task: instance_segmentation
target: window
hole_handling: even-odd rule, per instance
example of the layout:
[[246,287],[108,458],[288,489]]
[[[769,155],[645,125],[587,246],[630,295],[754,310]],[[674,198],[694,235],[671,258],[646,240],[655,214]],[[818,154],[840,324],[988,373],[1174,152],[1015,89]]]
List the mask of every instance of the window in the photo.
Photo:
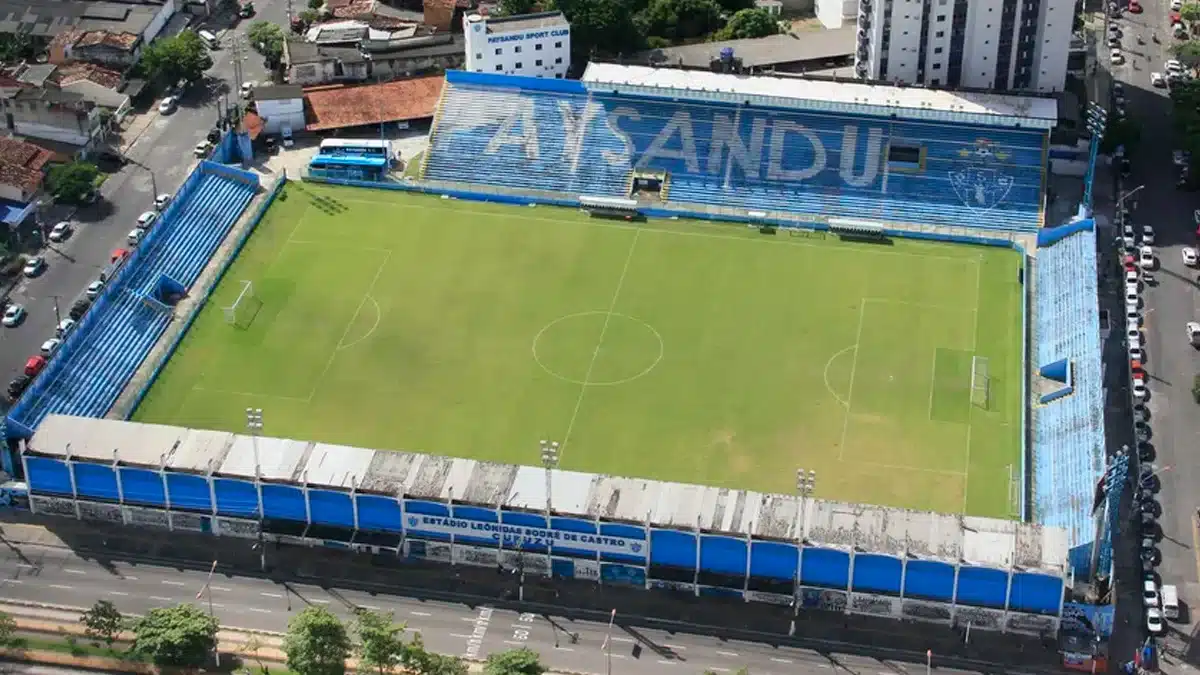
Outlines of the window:
[[931,85],[935,87],[940,85],[940,80],[938,79],[934,79],[931,81]]
[[563,77],[561,73],[554,74],[556,79],[562,79],[562,77]]
[[476,53],[475,55],[475,59],[480,60],[478,59],[482,59],[482,53]]
[[562,57],[557,57],[555,60],[555,64],[561,64],[563,60]]
[[521,53],[522,50],[521,46],[516,46],[515,49],[515,53]]
[[944,48],[942,47],[935,47],[934,49],[934,53],[935,55],[943,53]]
[[942,65],[941,63],[935,63],[932,68],[932,69],[936,71],[941,69]]
[[556,42],[555,43],[555,48],[562,48],[562,42],[560,41]]
[[535,62],[536,67],[537,66],[541,66],[543,65],[543,61],[541,59],[537,59]]
[[934,34],[936,38],[944,38],[944,31],[938,31]]
[[495,55],[502,55],[502,48],[496,48],[495,51]]
[[923,163],[924,150],[921,146],[913,144],[894,143],[889,145],[887,159],[890,169],[897,169],[920,170]]
[[937,15],[936,20],[938,22],[944,22],[946,19],[946,15]]
[[523,67],[523,63],[521,62],[516,62],[515,67],[517,69],[522,69]]
[[498,64],[495,67],[495,71],[501,71],[502,69],[502,65]]
[[539,43],[535,44],[535,51],[541,51],[543,47],[542,43]]

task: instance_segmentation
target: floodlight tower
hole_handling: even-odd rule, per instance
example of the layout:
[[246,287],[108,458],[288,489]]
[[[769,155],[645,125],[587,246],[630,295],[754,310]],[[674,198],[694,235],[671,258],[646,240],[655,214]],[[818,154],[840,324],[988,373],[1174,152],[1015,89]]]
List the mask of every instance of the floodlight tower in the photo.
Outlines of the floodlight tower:
[[546,469],[546,506],[547,528],[550,527],[549,519],[551,515],[552,507],[552,473],[558,463],[559,458],[560,444],[556,441],[540,440],[540,447],[542,464]]
[[1092,210],[1093,188],[1100,143],[1103,137],[1107,123],[1107,110],[1092,102],[1088,108],[1086,123],[1086,127],[1091,134],[1088,165],[1086,170],[1083,201],[1080,209],[1084,216],[1090,216]]
[[260,484],[261,475],[258,438],[263,429],[263,410],[258,408],[246,408],[246,423],[247,429],[251,435],[252,441],[256,495],[258,502],[257,510],[260,521],[258,532],[258,540],[256,546],[260,555],[260,569],[265,572],[266,568],[265,548],[262,531],[264,514],[262,507],[262,494]]
[[796,471],[796,486],[797,492],[800,498],[799,503],[799,512],[800,527],[803,528],[804,521],[806,518],[807,499],[811,496],[815,489],[816,474],[814,470],[807,470],[801,468]]

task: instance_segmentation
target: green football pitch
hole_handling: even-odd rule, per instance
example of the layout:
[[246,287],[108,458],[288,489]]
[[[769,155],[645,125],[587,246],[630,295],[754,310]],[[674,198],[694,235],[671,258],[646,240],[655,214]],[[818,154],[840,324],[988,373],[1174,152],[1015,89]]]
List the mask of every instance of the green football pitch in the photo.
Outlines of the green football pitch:
[[[1021,446],[1021,257],[1004,249],[914,242],[852,243],[817,234],[763,233],[740,225],[668,220],[634,223],[590,218],[573,210],[486,204],[391,192],[292,183],[281,193],[135,414],[139,421],[243,432],[247,406],[264,409],[265,435],[366,447],[444,454],[489,461],[539,465],[539,439],[560,441],[563,469],[792,494],[798,468],[815,471],[818,498],[1012,518]],[[223,309],[237,297],[248,280],[252,296],[231,326]],[[986,402],[972,386],[975,356],[987,358]]]

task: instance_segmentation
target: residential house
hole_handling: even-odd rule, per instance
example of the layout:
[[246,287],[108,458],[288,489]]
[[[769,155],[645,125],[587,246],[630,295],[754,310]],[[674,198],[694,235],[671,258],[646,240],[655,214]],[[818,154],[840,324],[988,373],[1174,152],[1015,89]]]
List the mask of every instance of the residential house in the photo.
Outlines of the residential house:
[[[72,59],[90,60],[97,56],[99,62],[119,66],[123,59],[133,58],[124,63],[133,63],[139,54],[140,45],[149,43],[159,36],[177,10],[178,0],[4,0],[0,15],[8,16],[10,20],[0,22],[0,32],[20,32],[48,43],[51,63],[61,63]],[[81,46],[83,53],[73,53]]]
[[306,124],[304,94],[300,86],[293,84],[288,85],[266,86],[256,89],[254,95],[256,112],[263,122],[263,131],[269,134],[290,134],[304,129]]
[[61,90],[76,93],[101,107],[119,123],[131,107],[130,94],[122,73],[91,63],[73,63],[58,66],[46,81]]
[[46,168],[54,153],[31,143],[27,143],[13,138],[0,137],[0,201],[11,202],[19,204],[29,204],[41,191]]
[[24,87],[13,92],[3,100],[5,127],[14,134],[73,146],[84,152],[91,150],[102,138],[105,127],[100,107],[77,93],[44,87]]
[[68,54],[74,59],[96,63],[120,69],[124,69],[136,63],[140,57],[142,42],[141,36],[133,33],[118,33],[106,31],[89,31],[82,34],[68,50]]
[[411,26],[381,34],[371,30],[375,39],[361,39],[357,43],[324,45],[300,41],[290,41],[285,44],[286,79],[290,83],[304,86],[384,80],[434,71],[461,67],[465,58],[462,36],[436,32],[424,27]]
[[333,83],[342,81],[359,82],[368,79],[370,72],[366,57],[355,47],[322,46],[302,41],[287,41],[285,45],[284,60],[287,70],[286,81],[292,84],[304,86]]

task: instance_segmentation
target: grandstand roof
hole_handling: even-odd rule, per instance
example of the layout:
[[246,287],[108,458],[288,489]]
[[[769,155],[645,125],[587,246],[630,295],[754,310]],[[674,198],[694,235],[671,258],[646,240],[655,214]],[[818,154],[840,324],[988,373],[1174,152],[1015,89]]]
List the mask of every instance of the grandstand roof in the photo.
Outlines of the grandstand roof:
[[[812,499],[802,510],[797,496],[555,470],[551,479],[556,513],[721,533],[781,540],[804,539],[815,544],[965,563],[1066,573],[1067,531],[1011,521],[930,513]],[[76,458],[253,479],[256,453],[261,480],[294,482],[441,501],[451,500],[539,512],[545,508],[545,469],[405,452],[381,451],[314,442],[252,437],[238,434],[102,419],[49,415],[27,445],[29,454]]]
[[780,76],[752,76],[591,62],[582,79],[584,86],[593,89],[601,88],[627,94],[678,97],[680,90],[687,90],[692,98],[723,100],[727,102],[879,116],[881,107],[889,109],[889,113],[907,119],[967,122],[986,125],[1022,126],[1049,129],[1057,123],[1057,105],[1053,98],[953,91],[855,82],[832,82]]

